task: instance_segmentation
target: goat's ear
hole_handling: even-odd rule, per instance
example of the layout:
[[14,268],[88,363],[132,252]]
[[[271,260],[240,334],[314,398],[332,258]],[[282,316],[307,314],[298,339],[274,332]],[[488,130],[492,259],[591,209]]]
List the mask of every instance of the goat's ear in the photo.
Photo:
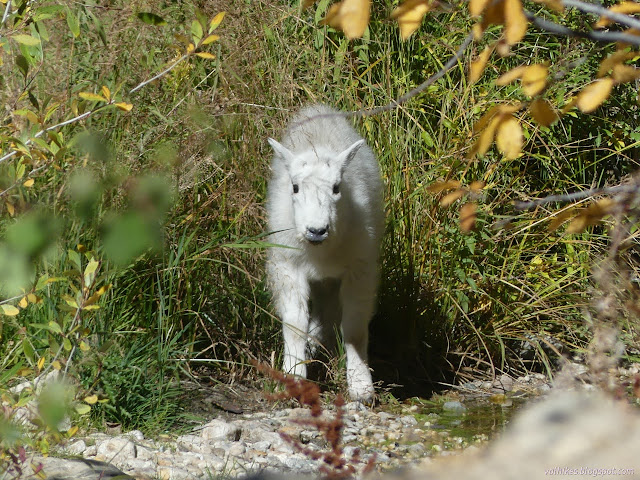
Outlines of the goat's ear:
[[294,157],[293,153],[281,144],[272,138],[268,138],[269,143],[273,149],[277,157],[280,157],[288,167]]
[[346,168],[361,147],[365,144],[365,140],[361,139],[356,142],[349,147],[338,155],[338,163],[340,164],[342,172]]

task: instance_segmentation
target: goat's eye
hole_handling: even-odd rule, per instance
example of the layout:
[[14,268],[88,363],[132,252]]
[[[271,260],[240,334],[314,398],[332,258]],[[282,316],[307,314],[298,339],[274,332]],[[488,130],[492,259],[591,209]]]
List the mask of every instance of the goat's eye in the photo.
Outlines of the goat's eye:
[[295,194],[299,192],[299,185],[295,183],[293,185],[293,193]]
[[335,194],[339,194],[340,190],[340,185],[338,184],[334,184],[333,189],[333,193]]

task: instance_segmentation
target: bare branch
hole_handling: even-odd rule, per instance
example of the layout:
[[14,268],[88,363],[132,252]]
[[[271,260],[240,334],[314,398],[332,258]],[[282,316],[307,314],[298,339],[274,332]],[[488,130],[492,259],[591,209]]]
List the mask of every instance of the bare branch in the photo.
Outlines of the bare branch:
[[563,4],[568,7],[572,7],[586,13],[592,13],[604,17],[631,28],[640,29],[640,20],[637,19],[629,15],[610,11],[602,6],[577,0],[562,0]]
[[8,17],[11,6],[11,0],[8,0],[6,6],[2,19],[0,22],[0,27],[4,26],[5,23]]
[[618,185],[610,187],[597,188],[565,194],[550,195],[536,200],[528,201],[518,201],[514,202],[514,205],[517,210],[530,210],[536,207],[550,203],[557,202],[570,202],[599,195],[611,195],[621,193],[633,193],[639,190],[638,184],[630,184]]
[[622,42],[633,45],[640,46],[640,36],[630,34],[622,32],[602,31],[591,31],[587,32],[577,31],[537,16],[530,12],[525,10],[524,12],[527,19],[534,25],[541,29],[554,34],[570,37],[583,38],[599,43],[609,43]]

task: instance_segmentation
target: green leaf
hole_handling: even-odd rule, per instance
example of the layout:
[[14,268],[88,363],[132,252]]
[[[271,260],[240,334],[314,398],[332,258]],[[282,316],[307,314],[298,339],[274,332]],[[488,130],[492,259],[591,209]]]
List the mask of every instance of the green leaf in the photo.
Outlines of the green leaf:
[[85,415],[89,413],[91,410],[91,406],[87,404],[76,404],[75,407],[76,412],[81,415]]
[[141,21],[147,24],[155,26],[162,26],[167,25],[167,22],[160,16],[151,12],[140,12],[136,15]]
[[54,333],[62,334],[62,330],[59,324],[53,320],[48,323],[49,330]]
[[191,28],[191,33],[195,41],[194,43],[199,43],[199,42],[203,35],[203,30],[202,26],[198,20],[194,20],[192,23]]
[[92,284],[95,277],[95,272],[99,266],[99,262],[92,258],[87,265],[84,274],[85,286],[89,286]]
[[31,364],[35,363],[35,352],[29,340],[25,338],[22,342],[22,349],[24,354],[27,359]]
[[78,95],[82,98],[89,101],[94,101],[107,102],[107,99],[105,98],[101,95],[89,92],[80,92]]
[[30,35],[22,34],[16,34],[11,37],[12,39],[21,44],[28,46],[35,46],[40,45],[40,40]]
[[80,34],[80,30],[79,21],[77,17],[71,10],[67,8],[66,17],[69,28],[74,37],[74,38],[78,38]]
[[0,308],[5,315],[10,316],[15,316],[19,314],[20,310],[16,307],[12,305],[6,304],[4,305],[0,305]]

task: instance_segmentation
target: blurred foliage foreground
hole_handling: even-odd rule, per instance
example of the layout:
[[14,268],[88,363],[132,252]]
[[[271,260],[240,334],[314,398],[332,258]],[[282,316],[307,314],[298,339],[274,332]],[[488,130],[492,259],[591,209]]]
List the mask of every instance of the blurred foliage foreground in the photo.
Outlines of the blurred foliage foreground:
[[[0,131],[0,385],[4,417],[0,419],[1,461],[21,465],[26,441],[46,453],[50,444],[74,435],[80,426],[111,422],[157,434],[185,417],[180,386],[185,377],[246,378],[248,358],[278,363],[280,329],[262,285],[262,205],[269,154],[264,138],[274,136],[299,104],[321,100],[351,111],[390,103],[438,70],[474,30],[477,36],[471,52],[463,51],[456,66],[400,107],[362,118],[359,125],[380,159],[386,183],[388,230],[384,245],[379,311],[371,326],[371,363],[378,379],[417,389],[483,374],[518,373],[534,369],[552,372],[560,355],[583,357],[598,321],[615,326],[615,337],[626,345],[603,354],[638,361],[637,272],[637,190],[624,190],[607,203],[590,199],[626,179],[638,168],[639,127],[635,69],[638,51],[550,34],[527,26],[522,2],[510,0],[482,16],[487,2],[473,2],[474,16],[461,3],[430,13],[420,1],[406,2],[395,14],[402,31],[385,19],[398,6],[393,2],[319,2],[310,10],[268,2],[160,2],[153,13],[146,2],[34,2],[2,0],[0,31],[0,95],[5,106]],[[515,210],[512,201],[590,188],[597,192],[570,203],[537,203],[535,211]],[[552,10],[556,3],[526,5],[576,30],[591,24],[582,13]],[[38,434],[24,437],[24,428],[9,422],[20,408],[31,409]],[[63,387],[42,390],[32,380],[53,374],[67,379]],[[589,88],[606,58],[617,54],[606,79]],[[358,11],[353,30],[348,6]]]

